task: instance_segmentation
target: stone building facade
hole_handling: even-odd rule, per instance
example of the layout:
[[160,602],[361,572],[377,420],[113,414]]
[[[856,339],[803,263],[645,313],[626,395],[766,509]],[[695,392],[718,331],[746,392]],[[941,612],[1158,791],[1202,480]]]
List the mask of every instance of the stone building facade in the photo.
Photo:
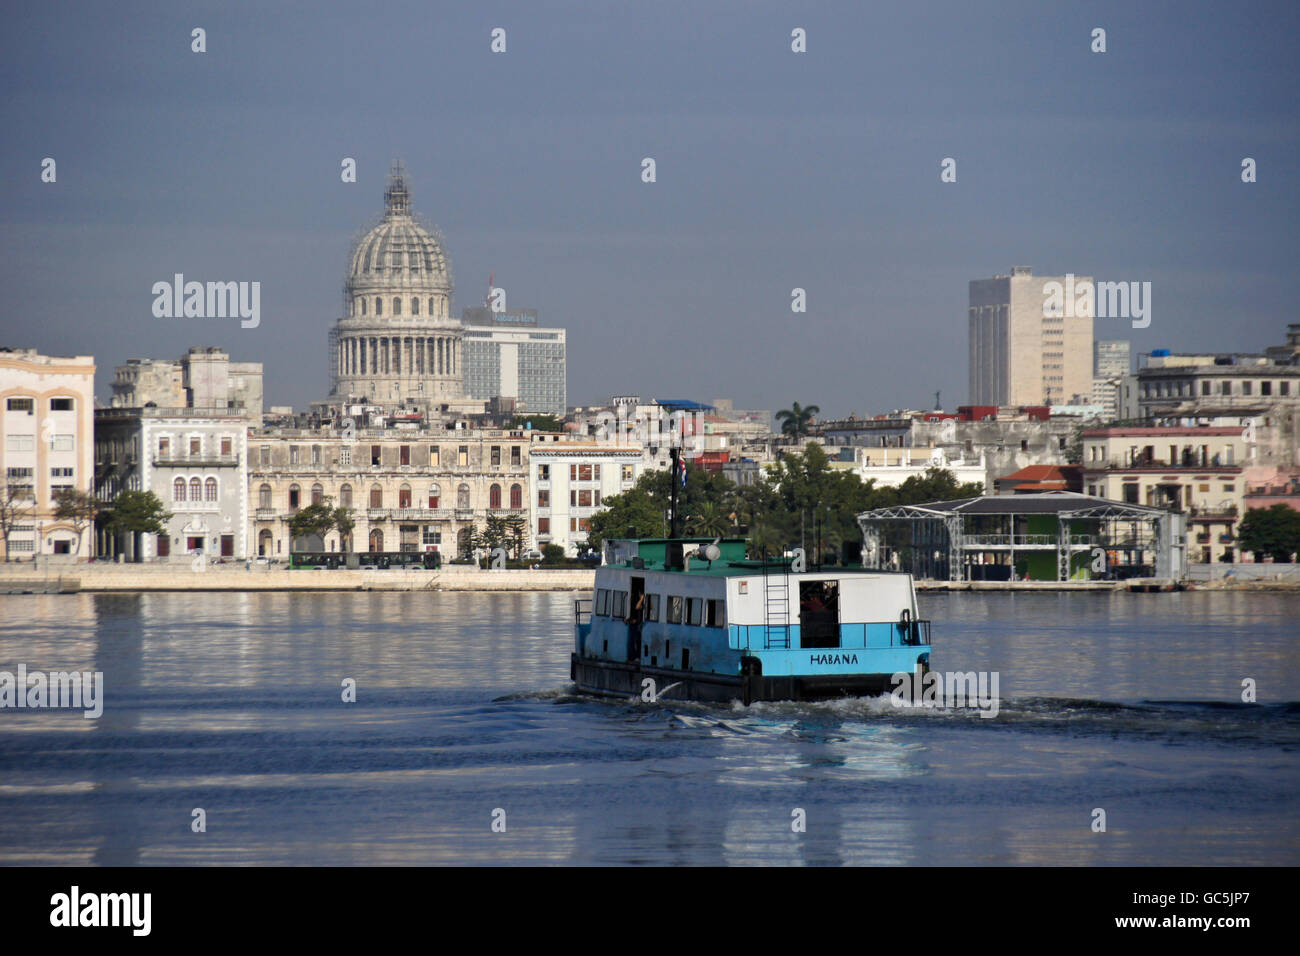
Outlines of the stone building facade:
[[[49,357],[30,350],[0,350],[0,473],[0,498],[12,495],[13,521],[5,556],[10,559],[32,558],[39,554],[68,555],[67,560],[89,556],[93,534],[85,528],[80,535],[70,523],[55,518],[54,493],[62,487],[88,492],[92,489],[93,457],[94,360],[91,356]],[[0,551],[5,551],[6,543],[0,539]]]
[[348,434],[328,430],[264,429],[250,436],[251,461],[248,488],[251,539],[256,556],[285,561],[293,547],[288,522],[302,507],[323,502],[350,509],[356,525],[347,541],[333,531],[322,543],[328,551],[416,552],[437,551],[449,559],[457,555],[459,534],[469,528],[483,529],[489,516],[529,516],[528,470],[530,441],[525,431],[446,429],[417,430],[360,429]]

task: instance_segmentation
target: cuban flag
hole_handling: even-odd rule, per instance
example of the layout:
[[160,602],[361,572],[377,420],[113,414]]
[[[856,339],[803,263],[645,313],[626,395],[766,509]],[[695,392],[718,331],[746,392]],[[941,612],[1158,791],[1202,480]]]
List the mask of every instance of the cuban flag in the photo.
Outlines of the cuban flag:
[[680,459],[680,483],[682,488],[685,488],[687,481],[687,463],[685,459]]

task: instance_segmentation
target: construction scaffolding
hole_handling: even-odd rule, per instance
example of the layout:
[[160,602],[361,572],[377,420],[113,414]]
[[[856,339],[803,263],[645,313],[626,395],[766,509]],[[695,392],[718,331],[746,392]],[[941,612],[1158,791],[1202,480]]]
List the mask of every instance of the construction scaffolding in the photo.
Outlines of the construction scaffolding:
[[953,581],[1034,579],[1055,581],[1149,577],[1177,580],[1186,576],[1185,516],[1160,508],[1126,503],[1069,492],[1049,492],[1037,494],[991,496],[875,509],[857,515],[863,535],[863,567],[909,571],[919,579]]

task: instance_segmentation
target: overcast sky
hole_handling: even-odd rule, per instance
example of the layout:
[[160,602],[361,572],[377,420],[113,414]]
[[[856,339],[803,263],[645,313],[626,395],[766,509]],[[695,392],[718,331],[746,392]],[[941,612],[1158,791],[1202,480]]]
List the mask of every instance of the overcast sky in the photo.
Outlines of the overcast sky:
[[[416,212],[443,232],[456,281],[454,313],[481,302],[491,272],[513,308],[537,308],[543,323],[567,327],[570,404],[634,393],[647,397],[733,398],[738,407],[782,408],[797,400],[834,415],[931,406],[937,389],[949,410],[967,397],[967,281],[1021,266],[1153,284],[1150,328],[1098,319],[1097,337],[1131,338],[1135,349],[1258,350],[1281,341],[1296,312],[1299,4],[1152,2],[710,2],[218,3],[7,4],[0,44],[3,99],[0,344],[97,358],[97,392],[106,397],[114,366],[131,357],[175,358],[192,345],[222,345],[235,360],[264,362],[266,402],[302,406],[327,394],[327,331],[339,314],[349,248],[359,229],[379,214],[391,158],[406,162]],[[180,272],[189,279],[261,281],[261,327],[242,330],[234,319],[155,319],[151,286]],[[357,159],[358,183],[340,182],[342,158]],[[807,289],[807,313],[791,313],[792,288]],[[57,160],[57,183],[41,183],[42,158]],[[1242,158],[1256,159],[1258,183],[1241,182]],[[191,53],[192,28],[205,28],[207,53]],[[506,29],[506,53],[490,52],[492,28]],[[1092,28],[1106,29],[1106,53],[1090,52]],[[656,159],[657,183],[641,182],[642,158]],[[956,159],[957,182],[939,181],[943,158]],[[806,29],[807,53],[791,52],[793,28]]]

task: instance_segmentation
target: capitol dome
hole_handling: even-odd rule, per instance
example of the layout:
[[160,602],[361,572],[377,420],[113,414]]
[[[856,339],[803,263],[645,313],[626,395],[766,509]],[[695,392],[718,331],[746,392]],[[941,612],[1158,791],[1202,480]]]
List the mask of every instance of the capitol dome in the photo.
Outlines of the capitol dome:
[[412,406],[450,403],[463,399],[463,331],[460,321],[449,315],[453,285],[441,235],[419,223],[412,213],[404,171],[395,164],[385,194],[385,214],[354,242],[345,288],[344,314],[330,330],[331,396],[335,399],[360,398],[386,405]]
[[398,165],[392,170],[385,196],[386,209],[382,219],[359,238],[353,246],[345,289],[349,315],[401,316],[406,315],[448,318],[453,285],[450,268],[440,234],[418,222],[411,210],[410,195],[402,168]]

